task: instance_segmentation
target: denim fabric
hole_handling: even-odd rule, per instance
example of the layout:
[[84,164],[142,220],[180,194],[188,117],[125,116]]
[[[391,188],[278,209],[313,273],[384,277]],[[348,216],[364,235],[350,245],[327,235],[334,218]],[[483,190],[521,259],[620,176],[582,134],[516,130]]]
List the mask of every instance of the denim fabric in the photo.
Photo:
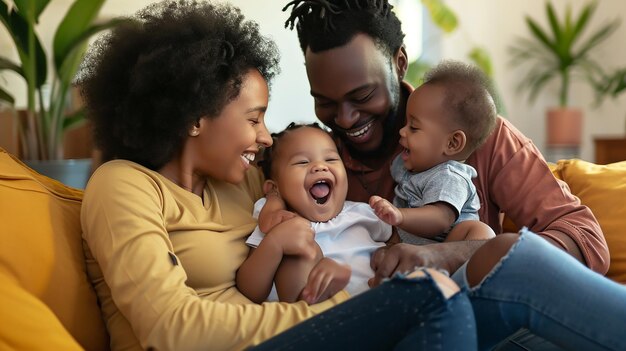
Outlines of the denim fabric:
[[[592,271],[569,255],[550,244],[538,236],[524,229],[519,239],[509,252],[482,282],[468,291],[474,310],[477,326],[479,349],[484,350],[489,349],[508,336],[523,328],[567,350],[626,350],[626,338],[624,332],[626,325],[626,288]],[[452,277],[463,286],[467,286],[464,273],[465,265]]]
[[476,350],[476,332],[474,318],[469,300],[465,294],[459,293],[447,300],[443,296],[434,281],[430,277],[410,279],[397,276],[390,280],[329,310],[298,325],[253,348],[253,350],[413,350]]

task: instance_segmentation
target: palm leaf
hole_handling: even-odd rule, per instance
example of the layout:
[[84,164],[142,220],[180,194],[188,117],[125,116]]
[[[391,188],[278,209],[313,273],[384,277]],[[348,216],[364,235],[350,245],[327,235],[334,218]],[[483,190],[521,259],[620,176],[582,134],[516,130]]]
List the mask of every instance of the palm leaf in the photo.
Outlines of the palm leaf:
[[[564,34],[561,28],[553,7],[551,3],[549,1],[546,6],[546,11],[548,16],[550,27],[554,36],[554,42],[556,43],[560,43],[562,42],[562,38]],[[561,49],[562,51],[562,48],[558,48]]]
[[586,42],[582,44],[580,50],[573,56],[578,57],[582,57],[586,56],[589,51],[594,48],[598,45],[605,40],[618,28],[619,24],[619,20],[615,20],[607,24],[593,34]]
[[530,91],[529,97],[529,101],[535,101],[539,93],[548,81],[555,77],[556,73],[553,69],[549,71],[546,71],[539,74],[528,76],[530,77],[528,86]]
[[526,17],[526,22],[533,35],[549,50],[553,52],[558,53],[558,49],[555,45],[546,34],[539,26],[534,20],[529,17]]

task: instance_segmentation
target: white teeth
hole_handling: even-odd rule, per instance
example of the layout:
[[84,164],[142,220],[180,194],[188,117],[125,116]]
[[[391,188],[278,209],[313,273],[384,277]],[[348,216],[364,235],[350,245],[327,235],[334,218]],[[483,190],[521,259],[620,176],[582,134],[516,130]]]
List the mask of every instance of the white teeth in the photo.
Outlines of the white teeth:
[[363,135],[367,132],[368,132],[371,127],[372,127],[373,121],[372,121],[361,128],[353,132],[346,132],[346,136],[347,135],[350,137],[359,137]]
[[248,164],[254,161],[255,159],[255,154],[253,153],[246,153],[241,155],[242,159],[248,163]]

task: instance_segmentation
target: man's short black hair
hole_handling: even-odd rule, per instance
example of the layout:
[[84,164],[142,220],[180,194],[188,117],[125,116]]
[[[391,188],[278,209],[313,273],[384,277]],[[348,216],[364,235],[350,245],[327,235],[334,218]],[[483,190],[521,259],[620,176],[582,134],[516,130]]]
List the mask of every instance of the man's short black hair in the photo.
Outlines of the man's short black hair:
[[290,15],[286,22],[285,27],[296,27],[301,48],[305,54],[308,47],[313,52],[319,52],[345,45],[357,34],[362,33],[371,37],[379,48],[390,57],[394,55],[403,44],[404,34],[401,28],[401,23],[392,10],[393,6],[385,0],[295,0],[290,2],[284,7],[283,12],[292,6]]
[[246,20],[239,9],[227,4],[214,4],[205,2],[179,0],[160,2],[147,7],[100,39],[93,45],[82,65],[78,82],[94,126],[96,143],[102,149],[104,161],[119,158],[130,160],[152,169],[158,169],[171,159],[182,146],[190,128],[201,118],[218,116],[226,104],[238,97],[245,75],[252,69],[256,69],[269,82],[278,71],[279,54],[274,43],[260,34],[258,24]]
[[446,90],[442,108],[450,115],[452,121],[461,126],[465,132],[467,137],[466,151],[472,151],[482,144],[495,127],[497,115],[496,107],[494,101],[494,92],[491,81],[478,67],[458,61],[448,60],[442,62],[425,74],[424,79],[424,84],[437,85],[441,86]]

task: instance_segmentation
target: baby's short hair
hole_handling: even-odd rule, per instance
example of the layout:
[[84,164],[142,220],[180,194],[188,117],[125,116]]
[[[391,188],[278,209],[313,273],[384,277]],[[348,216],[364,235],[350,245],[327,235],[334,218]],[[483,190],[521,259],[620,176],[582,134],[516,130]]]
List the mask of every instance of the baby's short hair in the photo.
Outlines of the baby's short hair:
[[273,141],[273,145],[264,149],[262,158],[258,163],[261,168],[266,179],[272,179],[272,167],[276,152],[280,144],[281,139],[286,135],[291,132],[298,129],[305,127],[315,128],[327,132],[316,122],[307,124],[291,122],[285,129],[280,132],[271,134]]
[[466,151],[472,152],[482,144],[495,127],[497,114],[491,80],[476,66],[457,61],[447,60],[442,62],[425,74],[423,84],[438,85],[443,87],[445,91],[443,106],[449,118],[463,129],[467,137]]

